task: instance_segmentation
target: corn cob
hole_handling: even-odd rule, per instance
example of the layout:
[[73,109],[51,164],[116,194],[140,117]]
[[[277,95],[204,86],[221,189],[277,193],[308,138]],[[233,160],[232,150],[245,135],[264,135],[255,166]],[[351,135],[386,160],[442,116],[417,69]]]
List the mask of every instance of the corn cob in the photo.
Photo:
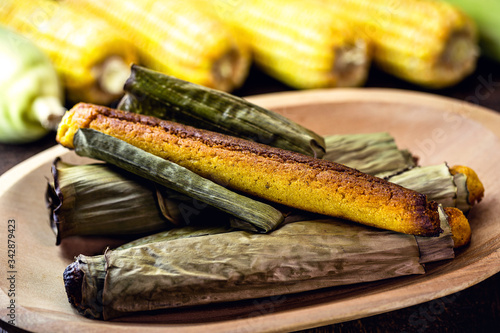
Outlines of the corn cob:
[[50,131],[56,130],[59,122],[66,110],[63,106],[64,98],[59,78],[55,69],[49,58],[32,42],[19,34],[0,26],[0,143],[26,143],[35,141],[43,137]]
[[106,104],[119,97],[122,93],[123,84],[130,73],[130,64],[137,61],[135,50],[129,43],[111,30],[108,24],[101,20],[84,16],[78,11],[69,7],[65,3],[48,0],[28,0],[22,1],[6,0],[2,2],[3,7],[0,13],[0,23],[28,37],[49,56],[61,77],[69,99],[73,101],[86,101],[101,104]]
[[365,81],[370,63],[369,48],[363,36],[356,36],[352,30],[323,6],[315,2],[298,0],[263,0],[241,1],[234,4],[225,0],[212,1],[212,11],[219,15],[220,19],[235,30],[242,39],[249,43],[254,56],[255,61],[264,71],[292,87],[297,88],[314,88],[344,86],[359,86]]
[[247,48],[232,35],[219,21],[200,11],[188,1],[166,0],[146,0],[142,1],[128,0],[112,0],[108,1],[90,0],[67,0],[74,6],[86,11],[90,15],[102,18],[109,22],[113,27],[125,34],[139,49],[142,64],[149,68],[192,82],[220,90],[229,91],[242,84],[247,75],[250,62],[250,56]]
[[497,61],[500,61],[500,29],[499,22],[500,2],[496,0],[483,0],[479,2],[474,0],[444,0],[447,2],[460,8],[464,11],[471,17],[472,17],[477,25],[480,37],[481,53]]
[[455,84],[474,70],[478,53],[478,45],[476,28],[474,22],[455,7],[441,1],[427,0],[322,0],[326,7],[336,12],[339,16],[357,26],[359,33],[369,38],[374,44],[374,60],[377,65],[386,71],[405,80],[431,88],[441,88]]

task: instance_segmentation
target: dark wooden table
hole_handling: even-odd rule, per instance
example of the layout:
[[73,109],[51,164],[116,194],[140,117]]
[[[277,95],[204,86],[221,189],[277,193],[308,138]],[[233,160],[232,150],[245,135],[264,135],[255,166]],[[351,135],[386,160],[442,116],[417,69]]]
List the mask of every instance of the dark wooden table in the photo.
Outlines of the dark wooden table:
[[[478,284],[460,292],[438,299],[396,311],[362,319],[301,331],[302,333],[351,332],[495,332],[500,331],[500,273]],[[423,89],[419,87],[397,79],[372,68],[369,78],[365,86],[372,87],[393,88],[422,91],[463,100],[492,109],[500,113],[500,64],[487,59],[480,59],[477,70],[461,83],[454,87],[436,91]],[[56,144],[52,133],[37,142],[23,145],[10,145],[0,144],[0,175],[20,162]],[[270,78],[256,69],[252,69],[244,86],[233,93],[242,96],[293,90],[288,87]],[[6,323],[0,322],[2,328]]]

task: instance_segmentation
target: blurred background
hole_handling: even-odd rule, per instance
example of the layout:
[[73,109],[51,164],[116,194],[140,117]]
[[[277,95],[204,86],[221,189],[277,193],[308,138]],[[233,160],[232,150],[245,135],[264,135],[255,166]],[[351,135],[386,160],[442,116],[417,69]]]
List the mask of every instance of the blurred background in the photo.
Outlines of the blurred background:
[[411,0],[405,1],[383,0],[289,0],[285,1],[199,0],[174,1],[170,0],[111,0],[107,1],[85,0],[2,0],[0,15],[2,81],[0,123],[0,151],[4,159],[0,173],[5,171],[23,159],[54,144],[54,130],[63,112],[80,101],[116,107],[124,93],[124,84],[130,74],[130,65],[137,64],[188,81],[241,96],[296,90],[354,87],[365,88],[393,88],[427,92],[455,98],[496,110],[500,109],[499,87],[500,35],[497,28],[500,3],[495,0],[483,0],[479,6],[473,0]]
[[[0,4],[0,140],[0,175],[25,159],[56,144],[54,131],[63,113],[80,101],[115,107],[125,93],[124,85],[130,74],[130,65],[137,64],[191,82],[241,96],[307,89],[383,88],[419,91],[453,98],[500,111],[500,1],[496,0],[315,0],[185,0],[181,1],[167,0],[2,0]],[[464,327],[464,318],[471,314],[470,308],[480,309],[486,318],[483,322],[498,326],[499,301],[497,284],[498,276],[456,296],[462,301],[444,302],[439,314],[425,319],[426,328]],[[402,330],[419,328],[422,322],[411,325],[411,313],[431,309],[420,306],[360,321],[333,326],[315,331],[378,331],[374,326],[393,322],[399,313],[403,320]],[[462,296],[470,292],[481,297]]]

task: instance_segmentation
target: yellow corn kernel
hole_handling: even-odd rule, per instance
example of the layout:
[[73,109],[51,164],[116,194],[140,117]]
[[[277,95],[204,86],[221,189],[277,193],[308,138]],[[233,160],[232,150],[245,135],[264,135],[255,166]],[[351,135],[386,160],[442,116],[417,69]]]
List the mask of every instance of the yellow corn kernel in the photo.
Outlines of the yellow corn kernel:
[[32,40],[35,44],[49,56],[61,77],[63,84],[67,91],[69,99],[75,101],[86,101],[95,103],[106,104],[122,95],[123,85],[130,73],[130,65],[138,60],[134,47],[114,32],[110,28],[103,20],[91,19],[68,7],[64,2],[58,2],[50,0],[2,0],[2,9],[0,13],[0,23]]
[[239,1],[216,0],[211,2],[213,11],[218,14],[220,19],[237,31],[239,37],[250,45],[256,64],[266,72],[292,87],[301,89],[343,86],[360,86],[365,81],[370,63],[370,56],[369,47],[365,39],[355,35],[351,29],[328,10],[321,4],[315,1],[289,0],[261,0]]
[[248,50],[218,21],[199,10],[190,1],[164,0],[111,0],[107,1],[95,0],[69,0],[67,1],[91,14],[106,20],[136,45],[140,53],[141,61],[146,67],[195,83],[221,90],[230,91],[241,85],[246,78],[250,62],[250,56]]
[[374,45],[374,62],[385,71],[408,81],[432,88],[441,88],[455,84],[474,71],[478,54],[478,45],[476,27],[472,20],[456,8],[444,2],[431,0],[322,0],[324,4],[345,20],[357,27],[358,32],[371,40]]

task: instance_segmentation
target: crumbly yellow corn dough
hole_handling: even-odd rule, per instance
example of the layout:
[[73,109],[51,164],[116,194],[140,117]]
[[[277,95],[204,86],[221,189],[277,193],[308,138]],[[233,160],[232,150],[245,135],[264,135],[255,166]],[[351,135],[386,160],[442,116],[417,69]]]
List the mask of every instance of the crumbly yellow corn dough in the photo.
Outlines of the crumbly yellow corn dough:
[[448,222],[450,226],[452,234],[452,238],[454,242],[454,248],[462,247],[470,243],[472,231],[468,220],[465,216],[462,211],[456,208],[452,207],[445,207],[444,210],[448,217]]
[[57,142],[69,148],[73,148],[73,137],[79,128],[91,128],[125,141],[139,148],[183,166],[200,175],[233,189],[271,201],[311,212],[343,218],[371,226],[404,233],[426,236],[435,236],[441,232],[436,202],[428,201],[425,195],[336,163],[264,145],[147,116],[112,109],[105,107],[80,103],[68,111],[61,123],[57,135]]

